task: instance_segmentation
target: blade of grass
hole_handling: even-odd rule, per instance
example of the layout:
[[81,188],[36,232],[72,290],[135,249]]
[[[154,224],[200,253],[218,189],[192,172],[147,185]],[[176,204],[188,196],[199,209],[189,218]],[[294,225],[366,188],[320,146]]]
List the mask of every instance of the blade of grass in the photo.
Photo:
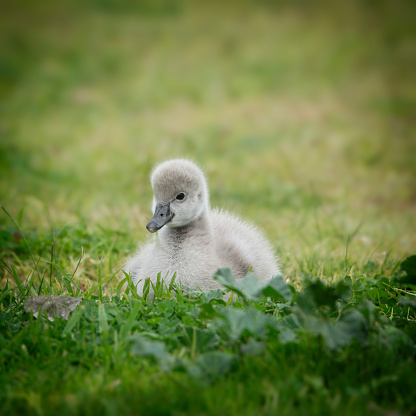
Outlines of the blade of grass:
[[82,261],[82,259],[84,255],[84,249],[81,245],[81,255],[76,267],[71,277],[71,281],[72,280],[76,272],[77,271],[81,261]]
[[120,297],[121,293],[121,291],[124,285],[127,283],[128,279],[128,278],[125,277],[125,278],[121,280],[117,286],[116,291],[116,296]]
[[13,265],[11,265],[12,275],[15,281],[15,282],[20,294],[23,295],[25,294],[25,291],[16,271]]
[[[27,279],[28,281],[28,287],[32,287],[33,282],[35,278],[35,274],[32,270],[31,275],[29,275]],[[39,257],[37,261],[36,266],[37,267],[41,258]],[[44,274],[45,276],[45,272],[44,270]],[[43,280],[44,279],[40,280],[43,281]]]
[[[127,279],[127,285],[126,294],[128,295],[129,290],[131,295],[131,296],[136,299],[141,299],[141,297],[137,294],[137,290],[132,280],[131,274],[129,274],[123,270],[123,272]],[[143,297],[144,299],[144,296]]]
[[144,283],[143,290],[143,299],[147,301],[149,296],[150,288],[150,278],[146,278]]
[[11,288],[7,288],[0,296],[0,304],[3,300],[12,290]]
[[183,290],[182,289],[178,284],[175,284],[173,290],[174,288],[175,294],[176,292],[176,297],[177,301],[179,304],[184,302]]
[[[119,269],[115,271],[115,272],[103,279],[96,285],[91,286],[91,288],[90,288],[84,292],[84,297],[89,297],[94,291],[98,289],[101,291],[101,287],[106,284],[108,283],[119,273],[120,269]],[[124,282],[125,278],[123,281],[123,285],[124,283]],[[120,287],[120,283],[121,283],[120,281],[119,285]]]
[[192,338],[191,352],[191,356],[192,360],[194,358],[196,354],[197,344],[196,327],[193,327]]
[[348,262],[349,246],[352,240],[358,232],[364,223],[363,221],[358,224],[358,225],[352,233],[348,235],[347,240],[346,250],[345,255],[345,261],[344,259],[345,265],[345,277],[349,271],[348,266]]
[[[42,277],[37,294],[39,296],[42,290],[43,285],[45,277],[46,271],[47,270],[45,270]],[[28,293],[32,287],[33,279],[31,279],[29,285],[29,286]]]
[[63,241],[61,246],[57,260],[58,265],[60,262],[63,250],[67,242],[68,238],[66,236]]
[[102,285],[103,287],[108,285],[113,278],[118,275],[121,270],[121,267],[114,272],[102,280]]
[[52,289],[52,287],[46,280],[45,285],[45,292],[43,293],[52,294],[52,295],[55,294]]
[[156,285],[154,286],[153,286],[155,293],[155,297],[161,297],[163,294],[163,284],[161,285],[162,280],[161,275],[160,271],[157,275]]
[[52,236],[51,253],[51,262],[50,269],[49,282],[51,285],[53,269],[52,263],[54,262],[54,251],[55,233],[55,227],[53,227]]
[[[0,263],[1,263],[3,268],[12,276],[15,281],[15,282],[17,286],[16,278],[17,274],[13,266],[13,270],[3,259],[0,259]],[[21,286],[23,289],[23,287],[21,284],[20,279],[18,279]],[[7,281],[8,283],[8,278]],[[20,293],[20,290],[19,291]]]
[[108,322],[107,313],[106,315],[104,304],[100,303],[99,305],[98,312],[99,328],[99,332],[102,333],[108,329]]
[[18,223],[20,223],[21,225],[22,221],[24,212],[24,207],[23,207],[19,210],[18,217]]
[[104,254],[104,251],[102,251],[101,259],[99,264],[98,273],[98,280],[99,298],[100,302],[102,302],[103,298],[102,289],[102,285],[101,276],[102,266]]
[[[65,272],[65,270],[55,263],[53,263],[53,266],[65,277],[77,288],[80,292],[82,292],[78,285],[75,282],[72,277],[74,276],[74,272],[71,276],[69,273]],[[44,260],[44,262],[49,263],[49,261]],[[79,265],[79,262],[78,263]]]
[[120,339],[123,339],[127,336],[134,324],[140,309],[141,309],[141,303],[136,301],[131,312],[128,317],[125,323],[121,326],[119,334]]
[[17,228],[24,240],[28,249],[32,260],[39,278],[40,281],[40,275],[39,271],[37,267],[37,263],[35,262],[33,254],[29,244],[28,243],[28,242],[25,235],[17,223],[8,211],[3,207],[2,208],[3,210],[6,214],[12,221]]
[[63,337],[70,333],[79,321],[83,314],[84,309],[85,308],[81,305],[77,307],[77,308],[69,319],[65,327],[62,332],[61,336]]
[[0,259],[0,263],[5,270],[11,275],[13,275],[12,271],[9,265],[2,259]]
[[68,292],[73,296],[74,294],[74,292],[71,285],[71,281],[67,278],[64,275],[63,279],[62,279],[65,286]]
[[173,275],[168,288],[169,292],[171,292],[172,291],[174,287],[177,274],[176,271]]

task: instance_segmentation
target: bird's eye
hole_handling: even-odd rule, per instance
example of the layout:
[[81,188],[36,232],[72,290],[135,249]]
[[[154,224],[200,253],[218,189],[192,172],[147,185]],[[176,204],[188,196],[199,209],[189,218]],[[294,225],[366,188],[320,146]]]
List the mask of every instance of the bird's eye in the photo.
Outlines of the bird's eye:
[[181,201],[183,201],[185,198],[185,194],[181,192],[182,193],[177,194],[176,199],[176,200]]

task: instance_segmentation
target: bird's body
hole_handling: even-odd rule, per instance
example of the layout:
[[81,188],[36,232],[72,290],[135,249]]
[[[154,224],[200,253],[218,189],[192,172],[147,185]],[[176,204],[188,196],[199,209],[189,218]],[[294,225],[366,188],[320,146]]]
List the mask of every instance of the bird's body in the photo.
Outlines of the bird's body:
[[128,261],[123,270],[131,273],[139,295],[142,293],[145,278],[149,277],[154,283],[159,272],[169,282],[175,272],[177,280],[185,286],[207,290],[218,287],[218,283],[210,277],[220,268],[229,267],[235,278],[242,278],[251,270],[261,279],[265,281],[280,273],[280,268],[270,245],[261,233],[252,225],[224,211],[210,209],[208,191],[205,178],[198,166],[187,160],[177,159],[162,163],[154,170],[151,180],[154,192],[153,206],[155,211],[154,217],[147,225],[148,230],[152,232],[159,230],[155,238],[144,245]]

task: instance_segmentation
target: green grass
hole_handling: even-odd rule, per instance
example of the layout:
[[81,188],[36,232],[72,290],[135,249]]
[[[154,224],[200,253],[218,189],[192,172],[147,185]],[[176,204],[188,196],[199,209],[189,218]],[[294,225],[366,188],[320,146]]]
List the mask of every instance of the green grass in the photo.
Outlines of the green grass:
[[[3,410],[10,414],[111,414],[123,412],[130,414],[237,414],[352,414],[364,414],[371,410],[414,412],[414,387],[416,326],[416,255],[403,262],[391,279],[375,275],[348,276],[338,284],[326,285],[319,280],[307,281],[302,292],[297,292],[280,277],[262,287],[252,274],[241,281],[235,281],[227,270],[220,271],[216,278],[235,294],[226,304],[221,289],[208,292],[189,291],[175,284],[168,289],[161,280],[155,286],[156,300],[150,301],[135,294],[120,294],[121,281],[112,297],[103,295],[100,282],[89,290],[79,292],[75,287],[69,289],[85,299],[67,321],[57,318],[53,322],[24,313],[22,303],[33,287],[32,283],[18,284],[16,289],[4,288],[2,295],[0,377]],[[65,295],[65,275],[55,280]]]
[[[204,2],[186,1],[67,1],[45,2],[3,2],[0,23],[0,202],[7,212],[0,212],[0,250],[2,262],[0,392],[2,407],[10,414],[102,413],[157,414],[324,414],[383,413],[386,409],[409,415],[414,410],[414,309],[399,298],[413,299],[414,290],[399,282],[401,261],[415,252],[416,129],[413,121],[416,110],[414,2],[410,1],[292,2],[258,1]],[[287,278],[297,293],[285,308],[281,300],[249,299],[225,308],[218,300],[177,298],[166,292],[156,303],[117,294],[117,277],[112,278],[139,241],[149,237],[144,227],[150,215],[152,193],[148,178],[153,166],[165,158],[187,156],[199,163],[208,177],[212,204],[238,213],[263,228],[281,258]],[[304,322],[292,342],[283,342],[278,328],[262,334],[246,332],[232,341],[219,323],[225,310],[259,311],[277,322],[289,315],[300,315],[298,302],[309,289],[308,279],[323,279],[340,299],[334,311],[326,304],[317,322],[337,322],[338,311],[355,310],[365,315],[358,305],[366,299],[374,303],[374,323],[368,323],[365,342],[351,339],[347,344],[330,349],[325,339]],[[75,326],[62,337],[66,322],[35,320],[22,310],[26,296],[37,294],[81,294],[87,298]],[[185,340],[189,328],[216,333],[219,342],[208,348]],[[205,354],[220,353],[225,374],[201,375]],[[140,356],[143,338],[165,350],[160,357]],[[343,282],[354,291],[343,294],[337,282]]]

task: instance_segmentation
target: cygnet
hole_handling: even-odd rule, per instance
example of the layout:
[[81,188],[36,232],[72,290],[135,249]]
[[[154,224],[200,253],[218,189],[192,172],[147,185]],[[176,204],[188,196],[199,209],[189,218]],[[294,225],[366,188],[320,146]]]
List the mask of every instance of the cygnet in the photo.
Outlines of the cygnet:
[[133,282],[137,288],[137,293],[142,296],[145,279],[149,278],[155,283],[159,272],[167,285],[176,272],[176,282],[191,288],[199,288],[204,291],[219,287],[218,283],[211,277],[219,268],[229,267],[235,279],[243,278],[250,270],[264,282],[281,273],[278,261],[270,245],[262,233],[251,224],[225,211],[216,209],[210,210],[209,193],[205,176],[199,167],[191,161],[183,159],[172,159],[157,165],[151,176],[151,184],[154,192],[153,207],[154,216],[146,226],[147,230],[156,234],[154,238],[145,244],[140,246],[138,250],[127,262],[124,269],[127,273],[131,273]]

